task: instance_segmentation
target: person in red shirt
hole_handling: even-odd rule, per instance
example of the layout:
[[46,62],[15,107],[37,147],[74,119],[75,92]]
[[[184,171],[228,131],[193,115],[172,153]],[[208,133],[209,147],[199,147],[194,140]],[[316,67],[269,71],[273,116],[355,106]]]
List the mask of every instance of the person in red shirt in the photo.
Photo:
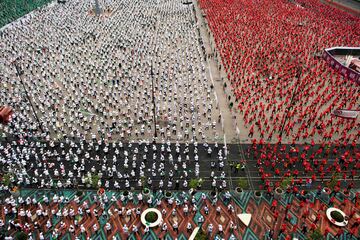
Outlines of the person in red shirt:
[[294,224],[292,230],[293,233],[296,233],[298,229],[298,225],[296,224]]
[[360,217],[358,217],[358,219],[357,217],[355,221],[350,228],[353,229],[353,228],[357,228],[360,224]]
[[293,172],[294,178],[297,178],[299,173],[299,172],[296,168]]
[[321,194],[322,188],[321,184],[320,186],[319,184],[317,187],[316,197],[319,198]]
[[309,209],[305,209],[305,210],[302,215],[302,219],[305,220],[309,214]]
[[360,197],[360,192],[356,192],[356,194],[352,201],[353,201],[355,205],[356,205],[356,204]]
[[327,235],[328,235],[330,231],[328,227],[326,227],[324,231],[324,236],[327,237]]
[[345,209],[349,201],[346,197],[342,202],[340,206]]
[[337,232],[335,236],[335,237],[339,238],[343,235],[344,231],[344,230],[340,228]]
[[285,220],[290,222],[292,218],[291,214],[289,213],[285,215]]
[[329,200],[329,205],[332,206],[333,206],[335,201],[335,197],[333,195]]
[[[334,188],[334,190],[335,194],[333,195],[337,195],[339,193],[340,189],[340,188],[337,184]],[[339,181],[338,180],[338,182],[339,182]]]
[[284,222],[281,226],[280,230],[279,235],[282,233],[285,233],[287,227],[285,223]]
[[291,208],[291,204],[288,203],[285,208],[285,214],[286,216]]
[[267,186],[267,193],[269,197],[270,195],[270,198],[273,194],[273,192],[270,186]]
[[352,182],[348,184],[347,189],[349,192],[354,186],[354,182]]
[[317,212],[316,217],[313,223],[315,224],[319,223],[317,222],[321,219],[321,215],[319,212],[318,214]]
[[326,204],[322,203],[321,204],[319,210],[319,211],[323,211],[327,208]]
[[311,177],[313,183],[315,183],[316,179],[317,179],[315,174],[314,173]]
[[274,220],[276,223],[279,215],[279,213],[276,209],[274,212]]
[[356,228],[353,228],[349,230],[346,236],[349,236],[348,239],[352,239],[353,236],[356,237]]
[[299,190],[298,189],[296,186],[293,186],[293,193],[296,194],[297,194]]
[[276,199],[274,199],[272,203],[272,205],[270,209],[270,210],[274,212],[276,208],[278,203]]
[[316,224],[315,223],[311,223],[310,227],[310,231],[312,231],[312,232],[316,230]]
[[324,172],[323,172],[320,173],[320,177],[323,183],[324,180],[325,174]]
[[254,126],[253,124],[250,128],[248,136],[249,138],[253,138],[252,137],[254,134]]
[[349,219],[350,219],[354,216],[356,212],[356,208],[352,208],[352,209],[349,215]]

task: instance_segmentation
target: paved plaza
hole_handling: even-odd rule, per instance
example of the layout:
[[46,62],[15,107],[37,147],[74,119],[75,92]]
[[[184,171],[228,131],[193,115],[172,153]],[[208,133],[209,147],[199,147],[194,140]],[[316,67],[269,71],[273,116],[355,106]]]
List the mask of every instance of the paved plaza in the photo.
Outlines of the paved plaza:
[[[182,192],[172,192],[172,205],[162,192],[153,192],[149,198],[144,197],[142,201],[138,201],[138,192],[133,192],[131,199],[122,196],[124,192],[114,191],[106,191],[104,196],[99,197],[95,191],[81,192],[75,190],[45,191],[31,189],[20,191],[24,203],[15,206],[18,212],[30,210],[30,217],[21,217],[11,213],[11,204],[4,204],[0,211],[0,217],[2,221],[12,222],[9,232],[15,231],[14,223],[25,224],[29,218],[33,222],[27,230],[34,239],[39,239],[40,232],[45,239],[67,239],[85,239],[89,238],[96,239],[188,239],[195,227],[200,226],[210,239],[242,239],[251,240],[262,239],[269,234],[269,230],[275,231],[274,239],[286,239],[290,236],[305,240],[311,231],[310,227],[315,221],[315,227],[319,229],[326,239],[334,239],[340,228],[336,227],[326,219],[325,211],[329,205],[338,207],[347,214],[352,215],[348,225],[339,239],[356,240],[359,233],[350,228],[360,216],[359,199],[356,204],[351,200],[355,196],[352,190],[349,197],[350,200],[343,204],[344,196],[340,194],[336,196],[334,203],[329,204],[329,199],[322,197],[315,192],[308,192],[305,200],[292,194],[286,195],[273,207],[274,198],[262,192],[262,197],[255,197],[254,192],[246,191],[240,195],[236,194],[218,194],[215,201],[210,192],[199,192],[192,195]],[[137,210],[143,211],[150,206],[159,209],[162,213],[163,221],[161,226],[145,232],[145,228],[140,221],[140,216],[136,214]],[[252,217],[248,228],[235,216],[240,213],[250,213]],[[47,212],[46,216],[36,214],[40,206],[41,212]],[[178,233],[172,228],[176,221],[178,225]],[[305,223],[309,227],[304,233],[302,227]],[[106,226],[108,222],[112,230],[107,231]],[[210,233],[208,229],[210,224],[214,227]],[[189,208],[188,213],[184,212],[185,205]],[[222,233],[218,232],[220,224],[223,229]],[[191,231],[187,230],[188,224],[191,224]],[[67,230],[71,228],[75,228],[72,233]],[[5,215],[5,207],[10,211]],[[284,229],[283,233],[279,234],[280,229]],[[165,224],[167,229],[162,230]],[[350,236],[349,231],[355,235]],[[124,230],[124,225],[129,231]]]
[[[359,118],[349,119],[336,117],[331,113],[338,108],[352,109],[359,105],[359,87],[330,69],[318,56],[325,47],[358,44],[360,23],[358,18],[322,4],[317,0],[284,1],[280,0],[233,1],[213,0],[98,0],[100,13],[92,0],[69,0],[64,3],[52,2],[40,8],[40,1],[21,9],[36,9],[14,22],[21,12],[0,22],[11,22],[0,30],[0,107],[5,106],[12,108],[11,120],[0,125],[0,240],[20,240],[18,233],[25,233],[28,239],[100,240],[105,239],[188,240],[196,229],[201,229],[195,239],[238,240],[321,240],[359,240],[360,232],[360,125]],[[141,213],[150,208],[158,209],[162,220],[157,227],[141,223]],[[329,221],[326,211],[334,206],[344,213],[343,222]],[[251,214],[250,224],[245,224],[241,214]],[[11,6],[10,13],[16,11],[16,5],[0,4],[5,7]]]

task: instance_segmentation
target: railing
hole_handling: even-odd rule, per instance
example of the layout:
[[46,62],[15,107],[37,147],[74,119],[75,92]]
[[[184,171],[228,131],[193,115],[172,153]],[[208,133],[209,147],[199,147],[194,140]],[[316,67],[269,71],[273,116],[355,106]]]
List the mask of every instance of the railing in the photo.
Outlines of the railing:
[[[335,47],[333,48],[329,48],[324,50],[323,55],[323,57],[329,65],[337,71],[346,78],[360,85],[360,73],[357,72],[341,64],[331,53],[331,51],[338,49],[342,49],[345,50],[348,48],[344,47]],[[349,48],[347,49],[351,50],[354,48]],[[360,48],[355,48],[358,49]]]

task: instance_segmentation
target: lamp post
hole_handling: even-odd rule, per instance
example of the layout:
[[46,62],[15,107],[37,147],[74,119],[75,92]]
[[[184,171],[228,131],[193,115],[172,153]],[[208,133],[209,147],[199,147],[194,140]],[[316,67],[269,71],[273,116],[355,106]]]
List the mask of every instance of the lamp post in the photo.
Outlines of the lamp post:
[[285,109],[286,113],[283,125],[282,126],[280,134],[280,137],[282,137],[283,131],[286,123],[289,117],[289,112],[293,105],[295,96],[297,92],[298,87],[300,78],[301,78],[302,72],[303,67],[302,66],[298,66],[296,76],[297,80],[296,81],[294,90],[292,94],[290,102],[288,108]]
[[156,123],[156,108],[154,92],[155,92],[154,87],[154,78],[153,65],[151,62],[151,74],[150,72],[151,77],[151,81],[152,95],[153,109],[153,113],[154,129],[154,138],[156,141],[157,136]]
[[101,10],[98,0],[95,0],[95,13],[98,17],[101,13]]
[[17,63],[18,58],[14,60],[12,64],[14,65],[17,73],[15,74],[17,75],[19,79],[21,84],[22,84],[26,96],[28,101],[29,102],[32,109],[35,117],[39,125],[39,127],[42,133],[44,133],[44,131],[43,129],[40,121],[35,110],[30,98],[25,85],[22,78],[23,72],[20,67]]

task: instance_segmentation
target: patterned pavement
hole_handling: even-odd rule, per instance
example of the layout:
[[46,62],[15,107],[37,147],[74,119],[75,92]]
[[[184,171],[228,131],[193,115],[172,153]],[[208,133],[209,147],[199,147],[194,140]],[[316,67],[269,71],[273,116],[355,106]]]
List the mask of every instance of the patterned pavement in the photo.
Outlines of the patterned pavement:
[[[80,240],[89,237],[93,239],[144,239],[149,240],[154,239],[188,239],[192,231],[187,231],[187,226],[190,222],[193,230],[198,224],[199,215],[204,216],[204,223],[200,225],[205,233],[209,224],[213,224],[214,230],[208,239],[242,239],[247,240],[264,239],[269,229],[274,229],[274,239],[287,239],[291,236],[300,239],[308,239],[311,226],[318,213],[320,217],[315,226],[320,228],[323,234],[327,231],[326,239],[333,239],[339,229],[326,219],[325,211],[329,204],[329,200],[320,196],[316,198],[316,192],[309,192],[306,200],[302,201],[294,195],[284,195],[282,199],[277,201],[278,205],[272,210],[274,197],[264,194],[259,198],[255,197],[254,192],[246,191],[240,195],[234,193],[230,199],[226,198],[224,194],[219,194],[216,206],[212,206],[210,193],[206,192],[205,201],[199,191],[195,195],[197,210],[193,211],[191,201],[191,197],[180,192],[173,193],[174,200],[179,199],[179,207],[174,203],[170,206],[162,193],[157,192],[153,196],[152,206],[163,212],[163,218],[168,230],[163,231],[160,227],[151,229],[146,234],[140,220],[140,215],[136,215],[135,209],[139,207],[143,212],[149,205],[145,202],[140,203],[137,199],[121,201],[122,192],[106,192],[108,203],[104,202],[103,209],[98,200],[94,200],[95,192],[86,191],[80,199],[80,204],[76,204],[74,200],[77,192],[71,190],[57,191],[56,195],[63,196],[67,200],[60,203],[51,202],[47,205],[41,200],[44,193],[51,199],[55,192],[32,190],[21,190],[21,195],[25,200],[27,197],[39,199],[44,209],[55,210],[53,215],[49,210],[49,215],[52,220],[52,227],[48,230],[46,226],[48,217],[36,217],[36,204],[17,206],[18,212],[21,208],[30,209],[33,215],[30,220],[26,217],[5,215],[5,209],[8,205],[2,205],[0,213],[0,219],[7,222],[13,220],[22,224],[38,222],[40,228],[36,229],[31,226],[28,231],[34,239],[39,239],[39,232],[43,231],[45,239],[74,239],[76,235]],[[344,205],[344,196],[339,194],[335,199],[334,205],[342,210],[347,214],[354,213],[339,239],[354,240],[359,236],[359,227],[353,229],[355,235],[351,236],[347,234],[356,219],[360,217],[360,204],[357,200],[357,205],[352,201],[356,193],[352,191]],[[72,217],[59,217],[55,214],[59,209],[63,210],[73,208],[77,213],[78,207],[86,201],[92,211],[89,215],[85,214]],[[242,212],[251,213],[253,217],[248,228],[241,223],[235,215]],[[86,234],[81,234],[80,227],[75,227],[74,233],[70,233],[69,226],[77,219],[79,226],[83,224],[86,230]],[[114,210],[123,208],[132,210],[130,216],[116,214]],[[189,212],[186,216],[183,211],[184,197],[188,199]],[[308,227],[308,234],[303,234],[301,231],[304,221]],[[179,233],[175,232],[172,228],[174,221],[178,221]],[[230,225],[231,220],[238,227],[231,232]],[[220,234],[217,229],[220,223],[223,227],[224,233]],[[108,221],[112,227],[111,231],[107,231],[105,225]],[[129,229],[129,234],[125,233],[122,227],[126,224]],[[58,229],[58,238],[53,236],[54,228]],[[136,225],[139,231],[135,234],[131,228]],[[234,207],[234,212],[228,210],[229,203]],[[205,213],[204,205],[209,207],[209,214]],[[96,223],[99,230],[95,232],[93,227]],[[290,207],[287,214],[285,214],[287,203]],[[280,230],[285,226],[285,232],[280,234]],[[113,193],[117,201],[111,200]],[[216,210],[217,206],[221,209],[219,214]],[[61,220],[67,225],[61,227]],[[14,235],[15,229],[9,231]],[[93,209],[97,209],[97,217]],[[174,208],[176,213],[173,213]]]

